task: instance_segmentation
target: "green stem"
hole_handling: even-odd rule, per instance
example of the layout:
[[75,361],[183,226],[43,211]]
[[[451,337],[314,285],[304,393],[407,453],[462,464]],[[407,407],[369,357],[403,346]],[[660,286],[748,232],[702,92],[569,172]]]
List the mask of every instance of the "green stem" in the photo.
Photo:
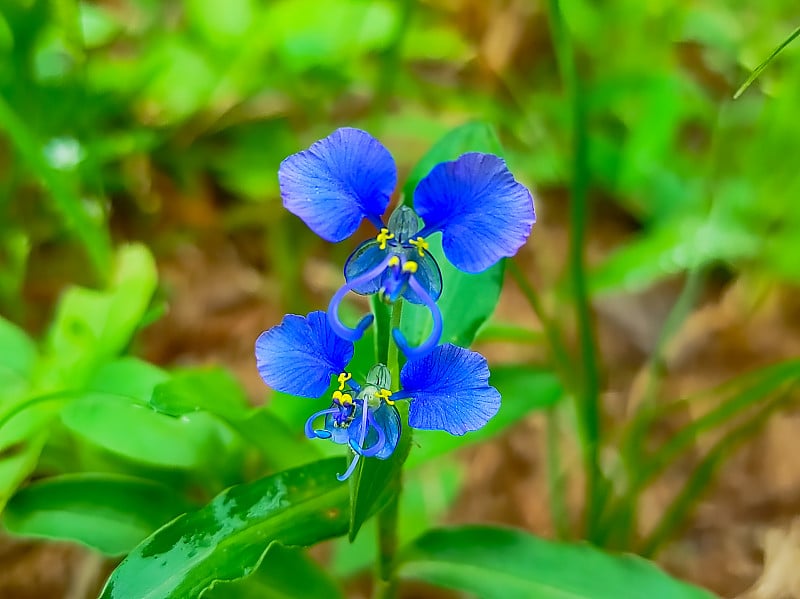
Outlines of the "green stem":
[[558,0],[550,0],[550,19],[554,46],[562,78],[571,103],[573,139],[573,167],[569,208],[570,218],[570,239],[568,261],[569,275],[573,292],[582,366],[582,392],[576,396],[576,408],[581,436],[586,485],[586,504],[585,523],[586,535],[589,540],[593,539],[605,492],[605,486],[599,464],[599,452],[601,432],[600,423],[599,370],[585,274],[584,253],[587,219],[589,174],[586,97],[579,79],[570,37]]
[[[379,554],[376,585],[376,596],[385,599],[392,599],[396,596],[397,584],[394,574],[394,563],[398,545],[398,536],[397,532],[399,511],[399,496],[402,489],[402,475],[398,474],[397,478],[393,483],[395,487],[392,497],[387,505],[379,513],[377,517]],[[387,343],[386,354],[392,381],[392,390],[399,390],[400,353],[390,333],[387,337]],[[403,302],[400,298],[393,304],[389,331],[399,328],[401,322]],[[402,434],[407,435],[411,432],[404,430]]]
[[380,121],[386,117],[389,105],[398,75],[401,71],[402,54],[403,44],[410,27],[415,6],[417,0],[404,0],[401,5],[396,27],[381,58],[382,64],[378,75],[374,92],[370,121],[371,129],[375,130],[379,128]]
[[390,325],[389,329],[390,333],[388,337],[388,367],[392,376],[392,390],[399,390],[399,373],[400,369],[399,358],[399,350],[391,335],[391,331],[400,328],[403,303],[402,299],[398,299],[393,305]]
[[394,560],[398,543],[397,528],[397,524],[399,512],[399,493],[395,493],[385,508],[379,514],[378,518],[379,564],[379,577],[381,581],[386,582],[393,583],[393,578]]
[[643,557],[652,558],[662,546],[685,521],[697,504],[698,500],[709,487],[718,469],[738,447],[758,433],[761,428],[775,411],[793,400],[791,393],[786,391],[766,405],[761,412],[747,420],[724,437],[713,446],[693,472],[688,482],[671,504],[660,521],[652,532],[643,542],[639,552]]

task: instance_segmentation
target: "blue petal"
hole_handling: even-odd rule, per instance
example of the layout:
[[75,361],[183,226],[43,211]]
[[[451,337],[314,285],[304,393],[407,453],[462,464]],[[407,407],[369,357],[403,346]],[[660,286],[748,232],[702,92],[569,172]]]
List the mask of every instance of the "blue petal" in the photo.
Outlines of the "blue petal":
[[302,219],[317,235],[331,242],[341,241],[354,233],[364,218],[368,218],[376,227],[381,228],[381,215],[385,212],[397,181],[397,170],[392,156],[381,143],[364,131],[352,128],[340,128],[322,140],[315,142],[306,150],[290,156],[281,163],[278,174],[283,204],[288,210]]
[[400,374],[402,395],[410,398],[409,413],[409,425],[415,428],[431,430],[443,430],[458,436],[481,428],[496,414],[500,406],[500,393],[488,384],[489,372],[486,360],[481,354],[450,344],[446,344],[437,347],[422,359],[407,362]]
[[256,341],[255,348],[258,371],[265,383],[274,389],[288,394],[315,398],[320,396],[328,389],[331,375],[342,372],[353,356],[354,344],[337,336],[330,327],[326,313],[321,311],[315,311],[304,317],[292,314],[286,315],[280,324],[262,333]]
[[376,424],[382,428],[386,437],[385,446],[374,456],[380,459],[387,459],[394,451],[399,441],[401,430],[401,421],[400,416],[396,408],[383,402],[380,407],[373,412]]
[[[408,255],[408,259],[414,260],[418,264],[417,272],[413,275],[422,288],[436,301],[440,297],[442,290],[442,276],[435,258],[425,249],[421,258],[416,249],[404,249],[396,248],[395,253],[402,252]],[[379,242],[373,239],[364,242],[357,247],[349,257],[344,267],[345,280],[350,281],[380,264],[386,257],[389,250],[381,250]],[[379,275],[362,284],[352,287],[352,291],[364,295],[371,295],[387,287],[387,280],[394,275],[388,268]],[[418,305],[425,303],[411,288],[407,287],[401,295],[410,302]]]
[[443,250],[450,262],[462,271],[473,273],[481,272],[502,258],[513,256],[525,242],[535,221],[535,216],[532,196],[526,188],[515,180],[502,159],[490,154],[468,153],[451,162],[440,163],[420,182],[415,192],[414,207],[426,224],[421,234],[425,236],[435,231],[441,231]]
[[[382,262],[387,256],[387,249],[381,250],[378,241],[373,239],[364,242],[357,247],[349,257],[344,267],[344,273],[346,281],[351,281],[360,275],[372,269]],[[376,293],[381,289],[384,273],[382,273],[363,284],[353,287],[352,291],[364,295],[370,295]]]
[[[435,259],[427,250],[423,250],[423,256],[419,256],[416,249],[411,257],[418,265],[417,271],[412,275],[419,284],[430,297],[433,301],[437,301],[441,295],[443,286],[441,272]],[[403,294],[403,297],[413,304],[421,305],[426,303],[426,300],[422,298],[409,286]]]

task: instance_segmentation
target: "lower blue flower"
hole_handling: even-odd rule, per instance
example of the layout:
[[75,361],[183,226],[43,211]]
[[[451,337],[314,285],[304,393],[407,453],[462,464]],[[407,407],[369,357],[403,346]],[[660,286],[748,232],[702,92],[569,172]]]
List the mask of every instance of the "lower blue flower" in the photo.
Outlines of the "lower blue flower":
[[488,383],[489,369],[485,358],[478,353],[450,344],[436,346],[421,359],[407,362],[400,372],[400,389],[392,391],[389,370],[381,363],[371,369],[363,385],[354,380],[346,368],[354,353],[353,343],[337,337],[324,313],[317,311],[306,316],[287,315],[281,324],[261,334],[256,342],[256,356],[259,373],[267,384],[280,392],[307,397],[320,397],[328,387],[332,376],[337,375],[338,387],[333,391],[331,406],[312,415],[306,422],[305,431],[309,438],[329,439],[335,443],[349,446],[355,455],[346,472],[338,477],[341,481],[350,476],[362,456],[386,459],[392,455],[400,439],[402,421],[394,403],[399,400],[409,400],[409,425],[414,428],[446,431],[457,436],[481,428],[496,414],[500,406],[500,393]]
[[[339,375],[339,387],[333,394],[333,402],[329,408],[313,414],[306,422],[305,431],[307,438],[329,439],[338,444],[349,445],[355,455],[346,472],[338,477],[341,481],[349,477],[354,470],[361,456],[387,459],[394,452],[401,434],[400,416],[391,399],[391,392],[387,389],[390,378],[386,365],[378,364],[371,370],[363,387],[351,380],[347,372]],[[324,416],[324,426],[320,429],[315,428],[314,423]]]

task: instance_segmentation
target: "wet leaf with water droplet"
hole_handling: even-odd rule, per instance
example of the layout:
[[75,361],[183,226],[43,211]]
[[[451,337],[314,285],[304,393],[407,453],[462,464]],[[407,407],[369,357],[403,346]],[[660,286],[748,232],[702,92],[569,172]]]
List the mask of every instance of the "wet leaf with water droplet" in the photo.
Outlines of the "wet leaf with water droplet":
[[344,534],[349,528],[349,489],[336,479],[336,474],[344,469],[343,459],[335,458],[278,473],[255,482],[232,487],[219,495],[201,510],[184,515],[163,527],[138,546],[113,572],[100,599],[170,599],[197,597],[217,581],[232,581],[245,577],[269,557],[265,552],[274,543],[293,546],[305,546]]

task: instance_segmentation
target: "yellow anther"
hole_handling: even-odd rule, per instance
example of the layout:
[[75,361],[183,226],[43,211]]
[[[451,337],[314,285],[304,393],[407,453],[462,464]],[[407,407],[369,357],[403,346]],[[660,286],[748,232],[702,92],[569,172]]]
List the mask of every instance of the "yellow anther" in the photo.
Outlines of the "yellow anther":
[[339,384],[339,391],[343,391],[345,387],[345,382],[351,379],[352,375],[346,372],[343,372],[338,375],[337,380]]
[[333,392],[332,398],[337,401],[342,405],[348,405],[353,403],[352,396],[348,393],[343,393],[338,390]]
[[387,241],[396,237],[391,233],[390,233],[388,228],[382,228],[376,238],[376,241],[378,241],[380,250],[385,250],[387,246]]
[[375,393],[375,397],[384,401],[389,405],[394,405],[395,401],[390,400],[389,398],[393,393],[387,389],[381,389]]
[[416,247],[421,257],[424,256],[424,250],[429,250],[429,244],[425,241],[423,237],[419,236],[415,239],[409,240],[409,242],[412,246]]
[[399,265],[400,261],[399,257],[397,256],[392,256],[389,261],[388,264],[389,267],[393,267]]
[[411,261],[407,261],[403,264],[402,271],[407,272],[412,274],[417,272],[418,268],[417,262]]

